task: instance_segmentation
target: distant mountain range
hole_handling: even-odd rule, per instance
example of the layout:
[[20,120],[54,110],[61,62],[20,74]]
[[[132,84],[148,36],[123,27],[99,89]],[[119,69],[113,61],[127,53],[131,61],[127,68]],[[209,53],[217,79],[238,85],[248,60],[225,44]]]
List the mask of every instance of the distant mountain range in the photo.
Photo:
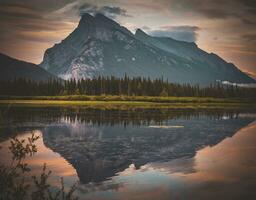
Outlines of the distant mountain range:
[[91,78],[95,76],[109,76],[111,75],[119,77],[126,75],[133,77],[138,76],[154,78],[158,78],[163,77],[171,82],[199,84],[204,85],[218,81],[226,81],[240,83],[253,83],[255,81],[232,64],[227,62],[215,54],[206,52],[197,47],[195,43],[179,41],[165,37],[153,37],[138,29],[134,35],[129,30],[101,14],[94,15],[84,14],[81,19],[77,28],[66,38],[58,44],[46,50],[43,61],[40,66],[59,77],[66,79],[73,78],[77,79],[86,78]]
[[0,80],[11,80],[17,78],[24,78],[37,81],[44,81],[50,79],[56,78],[57,77],[53,75],[48,72],[37,65],[30,63],[18,60],[5,55],[0,53]]
[[45,80],[58,77],[64,79],[75,78],[73,79],[90,78],[97,76],[110,76],[123,77],[125,74],[131,77],[139,77],[162,78],[167,79],[171,82],[207,85],[211,83],[225,81],[239,83],[254,83],[256,82],[253,78],[239,70],[236,66],[227,62],[218,56],[212,53],[208,53],[198,48],[196,44],[191,42],[178,41],[167,37],[154,37],[147,34],[139,29],[134,34],[124,27],[101,14],[97,14],[93,16],[89,14],[84,14],[81,19],[77,28],[66,38],[59,43],[46,50],[43,61],[39,66],[34,64],[14,59],[0,53],[0,80],[5,80],[17,78],[26,78],[34,80]]

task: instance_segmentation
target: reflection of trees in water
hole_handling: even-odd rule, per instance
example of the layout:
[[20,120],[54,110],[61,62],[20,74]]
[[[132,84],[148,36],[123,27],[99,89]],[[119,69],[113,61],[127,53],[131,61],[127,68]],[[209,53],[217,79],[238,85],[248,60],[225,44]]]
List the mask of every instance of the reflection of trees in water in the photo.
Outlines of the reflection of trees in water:
[[44,123],[59,122],[63,119],[67,120],[71,123],[76,121],[81,122],[90,123],[94,125],[113,125],[117,124],[125,126],[130,124],[133,125],[148,125],[152,122],[160,125],[167,120],[172,119],[177,119],[181,118],[186,119],[191,119],[191,117],[198,119],[206,116],[210,119],[221,119],[224,115],[229,118],[236,117],[241,110],[212,110],[178,109],[147,109],[113,110],[92,109],[74,108],[36,108],[38,107],[31,108],[17,107],[13,107],[8,110],[4,115],[5,123],[20,122],[40,122]]

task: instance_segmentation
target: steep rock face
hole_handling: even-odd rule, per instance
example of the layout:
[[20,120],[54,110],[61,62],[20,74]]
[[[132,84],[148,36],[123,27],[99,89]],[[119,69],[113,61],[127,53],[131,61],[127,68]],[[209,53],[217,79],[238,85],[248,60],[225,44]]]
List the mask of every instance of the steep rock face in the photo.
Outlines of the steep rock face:
[[36,81],[42,81],[50,79],[56,78],[55,76],[46,71],[40,67],[34,64],[18,60],[5,55],[0,53],[0,80],[11,80],[17,78],[24,78]]
[[111,20],[100,14],[99,14],[94,17],[88,14],[83,15],[77,28],[65,39],[60,43],[49,49],[45,53],[44,59],[41,64],[44,68],[65,79],[72,78],[90,78],[94,76],[99,75],[101,71],[104,71],[103,58],[103,51],[105,46],[109,43],[113,43],[115,38],[117,38],[121,40],[125,38],[124,34],[131,37],[132,35],[128,30],[120,26],[115,22]]
[[190,63],[185,65],[190,69],[190,74],[192,79],[199,79],[201,83],[214,82],[217,80],[230,80],[230,82],[239,82],[252,83],[253,81],[252,79],[238,69],[237,67],[230,63],[228,63],[217,55],[213,53],[208,53],[204,51],[197,47],[196,43],[190,42],[178,41],[171,38],[163,37],[153,37],[146,34],[142,30],[138,29],[135,34],[135,37],[140,40],[149,45],[163,50],[174,54],[186,60],[190,60]]
[[46,50],[41,66],[45,69],[62,78],[67,79],[73,78],[77,79],[86,78],[90,78],[101,75],[106,76],[111,75],[121,77],[126,74],[129,76],[138,76],[154,78],[158,78],[162,77],[172,82],[208,84],[220,80],[227,80],[231,82],[238,82],[249,83],[255,81],[244,74],[233,65],[226,62],[214,54],[208,54],[197,47],[195,43],[182,42],[168,38],[151,37],[142,31],[138,29],[135,35],[114,21],[100,14],[93,16],[86,14],[82,16],[77,28],[66,38],[60,43]]

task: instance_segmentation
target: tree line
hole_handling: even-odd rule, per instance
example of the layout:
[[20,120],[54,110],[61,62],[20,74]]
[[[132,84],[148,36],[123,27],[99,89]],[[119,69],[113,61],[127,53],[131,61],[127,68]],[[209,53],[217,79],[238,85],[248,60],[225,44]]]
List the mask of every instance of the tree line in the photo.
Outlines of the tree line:
[[243,88],[236,86],[217,83],[205,87],[201,87],[198,85],[184,84],[170,83],[162,78],[151,80],[153,79],[138,77],[132,78],[125,76],[122,78],[112,77],[104,77],[100,76],[90,79],[82,79],[77,81],[74,79],[66,80],[54,79],[46,81],[34,81],[21,78],[7,81],[0,81],[0,95],[30,96],[46,96],[69,95],[112,95],[143,96],[168,96],[185,97],[183,96],[196,97],[243,97],[247,98],[256,97],[256,88]]

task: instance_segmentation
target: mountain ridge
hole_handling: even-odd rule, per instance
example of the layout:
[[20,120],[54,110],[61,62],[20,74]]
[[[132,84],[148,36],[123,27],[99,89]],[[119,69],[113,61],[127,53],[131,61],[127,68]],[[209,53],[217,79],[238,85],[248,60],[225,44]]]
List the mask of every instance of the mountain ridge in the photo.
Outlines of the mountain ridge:
[[16,78],[23,78],[32,80],[37,81],[45,81],[51,79],[55,79],[56,77],[37,65],[32,63],[27,62],[17,59],[13,58],[2,53],[0,53],[0,80],[12,80]]
[[112,76],[123,77],[125,74],[132,77],[138,76],[154,78],[158,78],[162,77],[172,82],[198,84],[205,85],[216,82],[217,80],[244,83],[252,83],[255,81],[245,74],[232,64],[225,61],[215,54],[206,52],[201,49],[193,42],[185,42],[166,37],[157,37],[151,36],[139,29],[134,34],[124,27],[112,20],[101,14],[94,15],[86,14],[81,17],[78,27],[67,37],[59,43],[50,48],[45,51],[44,58],[40,66],[59,77],[66,79],[75,78],[73,79],[90,78],[97,76]]

